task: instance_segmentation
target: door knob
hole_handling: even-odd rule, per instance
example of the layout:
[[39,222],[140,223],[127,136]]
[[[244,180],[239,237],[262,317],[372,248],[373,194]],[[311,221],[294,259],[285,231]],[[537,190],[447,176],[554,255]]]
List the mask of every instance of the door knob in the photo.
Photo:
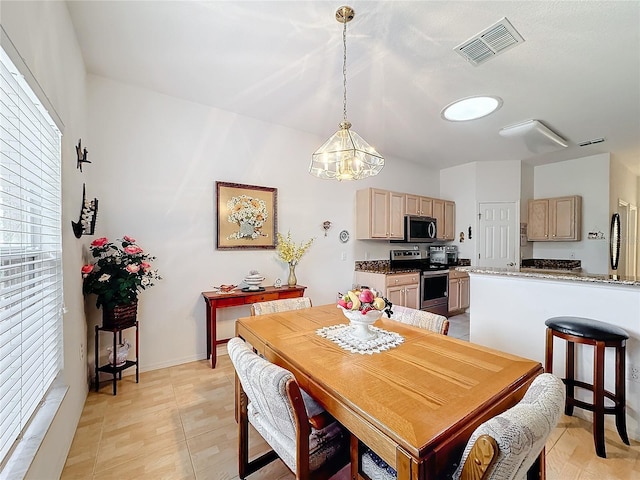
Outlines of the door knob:
[[512,267],[516,265],[514,262],[511,262],[506,265]]

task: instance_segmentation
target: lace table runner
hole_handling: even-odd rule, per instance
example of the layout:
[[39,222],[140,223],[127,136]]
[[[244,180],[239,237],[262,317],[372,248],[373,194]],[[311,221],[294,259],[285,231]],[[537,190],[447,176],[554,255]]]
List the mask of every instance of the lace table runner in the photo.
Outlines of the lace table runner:
[[403,343],[404,339],[401,335],[372,326],[368,327],[373,331],[377,333],[376,337],[369,340],[363,340],[354,336],[353,331],[357,328],[351,325],[339,324],[326,327],[316,330],[316,333],[320,336],[334,342],[344,349],[353,353],[368,354],[378,353],[395,347]]

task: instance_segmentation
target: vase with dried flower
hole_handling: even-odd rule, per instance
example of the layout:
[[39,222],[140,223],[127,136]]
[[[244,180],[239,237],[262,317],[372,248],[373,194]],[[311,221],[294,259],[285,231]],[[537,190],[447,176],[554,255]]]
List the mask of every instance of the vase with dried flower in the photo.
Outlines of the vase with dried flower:
[[285,236],[278,232],[277,235],[277,244],[276,248],[279,258],[289,264],[289,269],[288,286],[292,287],[298,284],[295,272],[295,268],[299,261],[313,243],[314,237],[305,242],[298,244],[292,240],[290,232]]

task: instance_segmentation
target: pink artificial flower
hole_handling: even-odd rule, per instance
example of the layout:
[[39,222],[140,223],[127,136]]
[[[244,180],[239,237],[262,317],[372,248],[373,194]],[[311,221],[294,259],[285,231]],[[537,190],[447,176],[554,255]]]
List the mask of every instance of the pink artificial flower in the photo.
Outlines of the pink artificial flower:
[[133,244],[137,241],[133,238],[126,235],[124,237],[123,235],[123,240],[127,241],[128,242]]
[[108,239],[106,237],[102,237],[95,240],[91,243],[91,246],[96,247],[101,247],[108,243]]
[[151,265],[147,262],[142,261],[141,264],[142,269],[146,272],[151,268]]
[[141,248],[136,245],[130,245],[124,248],[124,252],[131,255],[142,253],[143,251]]
[[136,264],[130,264],[126,266],[126,270],[130,273],[136,273],[140,270],[140,266]]
[[81,269],[82,274],[85,275],[86,275],[92,272],[94,268],[94,265],[88,264],[86,265],[84,265]]

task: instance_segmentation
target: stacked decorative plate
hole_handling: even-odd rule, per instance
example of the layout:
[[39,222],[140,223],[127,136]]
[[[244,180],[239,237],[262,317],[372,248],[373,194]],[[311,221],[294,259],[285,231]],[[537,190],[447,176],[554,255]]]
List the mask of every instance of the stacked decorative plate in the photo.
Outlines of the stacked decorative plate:
[[256,271],[251,271],[249,275],[244,278],[244,283],[248,285],[247,290],[252,291],[256,291],[261,290],[261,283],[266,279]]

